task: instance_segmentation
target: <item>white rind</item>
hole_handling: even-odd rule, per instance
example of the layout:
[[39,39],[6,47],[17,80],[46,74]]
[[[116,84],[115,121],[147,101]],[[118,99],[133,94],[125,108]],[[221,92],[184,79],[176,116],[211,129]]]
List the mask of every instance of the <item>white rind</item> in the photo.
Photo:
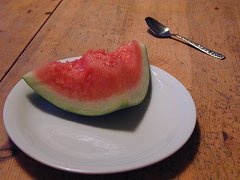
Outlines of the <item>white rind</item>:
[[117,110],[137,105],[141,103],[144,99],[147,93],[149,85],[150,74],[149,67],[147,52],[145,45],[140,44],[142,55],[142,61],[143,71],[141,79],[139,85],[135,88],[128,91],[120,95],[115,95],[110,97],[103,100],[95,101],[83,101],[75,100],[65,97],[38,81],[31,72],[30,72],[23,76],[23,78],[27,84],[41,96],[58,107],[64,110],[78,114],[90,116],[94,116],[107,114]]

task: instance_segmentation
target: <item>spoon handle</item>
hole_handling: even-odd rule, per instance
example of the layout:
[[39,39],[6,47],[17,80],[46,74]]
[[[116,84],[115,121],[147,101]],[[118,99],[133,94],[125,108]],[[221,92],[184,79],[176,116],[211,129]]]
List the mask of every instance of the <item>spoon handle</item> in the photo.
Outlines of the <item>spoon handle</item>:
[[224,55],[211,50],[199,44],[192,41],[177,34],[172,34],[172,36],[178,37],[180,39],[196,48],[201,51],[211,56],[222,60],[226,58],[225,57]]

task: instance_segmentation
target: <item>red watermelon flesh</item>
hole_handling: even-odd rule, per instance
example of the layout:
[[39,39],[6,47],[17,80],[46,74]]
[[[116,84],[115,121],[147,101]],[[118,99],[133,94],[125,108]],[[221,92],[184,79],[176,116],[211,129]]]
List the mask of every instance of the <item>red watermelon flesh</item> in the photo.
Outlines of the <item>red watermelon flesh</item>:
[[72,99],[78,99],[84,101],[93,101],[109,97],[115,94],[122,94],[125,90],[134,88],[140,80],[143,69],[141,62],[141,50],[136,41],[132,43],[121,47],[115,51],[109,53],[104,50],[91,50],[84,54],[81,58],[71,62],[62,63],[60,62],[53,62],[42,67],[41,67],[34,72],[36,76],[42,83],[47,84],[52,88],[58,92]]
[[135,40],[130,43],[122,46],[112,52],[108,52],[102,49],[98,50],[92,50],[88,51],[80,58],[70,62],[51,62],[36,69],[30,72],[23,77],[26,82],[39,94],[50,102],[63,109],[72,112],[85,115],[100,115],[109,113],[116,110],[132,106],[139,104],[144,98],[147,92],[149,81],[149,67],[146,49],[144,45],[139,43]]

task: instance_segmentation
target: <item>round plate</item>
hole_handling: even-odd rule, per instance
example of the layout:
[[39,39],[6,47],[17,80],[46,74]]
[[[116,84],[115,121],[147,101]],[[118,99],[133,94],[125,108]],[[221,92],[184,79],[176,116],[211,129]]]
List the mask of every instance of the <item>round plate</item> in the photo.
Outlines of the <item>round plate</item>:
[[108,115],[96,117],[88,117],[72,114],[59,109],[46,101],[36,94],[23,80],[19,81],[9,94],[4,107],[4,124],[9,135],[12,140],[21,150],[34,159],[40,162],[55,168],[67,171],[82,173],[96,174],[121,172],[135,169],[146,166],[162,160],[175,152],[186,143],[193,131],[196,123],[196,113],[194,101],[189,93],[181,83],[175,78],[166,72],[154,66],[151,66],[151,82],[148,94],[143,103],[137,106],[112,113]]

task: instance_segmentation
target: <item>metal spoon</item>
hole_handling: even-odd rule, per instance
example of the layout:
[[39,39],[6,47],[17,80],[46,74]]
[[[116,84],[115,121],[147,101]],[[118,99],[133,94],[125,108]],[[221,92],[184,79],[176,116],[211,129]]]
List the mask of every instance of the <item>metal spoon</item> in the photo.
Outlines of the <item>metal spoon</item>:
[[171,37],[173,36],[178,38],[190,45],[207,54],[213,57],[223,60],[225,57],[225,56],[221,54],[211,50],[201,45],[183,37],[177,34],[172,34],[170,33],[170,29],[153,18],[151,17],[146,17],[145,20],[150,29],[154,34],[156,36],[160,38],[164,38]]

